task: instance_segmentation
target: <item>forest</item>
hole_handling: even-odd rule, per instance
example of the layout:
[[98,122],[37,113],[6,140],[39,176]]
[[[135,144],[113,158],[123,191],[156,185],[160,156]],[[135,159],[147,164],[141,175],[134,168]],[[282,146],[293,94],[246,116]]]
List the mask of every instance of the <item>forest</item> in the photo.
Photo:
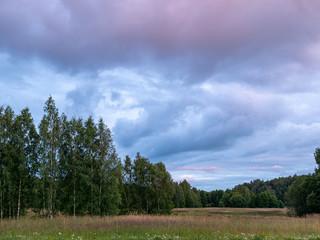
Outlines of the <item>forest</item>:
[[[69,120],[64,113],[60,114],[51,95],[44,105],[44,114],[37,128],[30,112],[26,107],[17,116],[10,106],[0,108],[0,211],[1,219],[12,218],[16,219],[30,211],[39,216],[53,217],[62,214],[74,216],[89,215],[96,215],[100,216],[124,214],[169,214],[173,208],[216,207],[237,207],[282,208],[286,206],[294,208],[299,215],[320,211],[320,178],[318,169],[313,175],[276,178],[269,181],[256,180],[236,186],[232,189],[207,191],[197,189],[193,187],[185,180],[179,183],[174,181],[163,163],[153,163],[138,152],[133,160],[128,156],[121,161],[115,148],[111,131],[101,117],[96,124],[92,116],[85,120],[73,117]],[[319,165],[320,154],[317,148],[315,155],[316,161]]]

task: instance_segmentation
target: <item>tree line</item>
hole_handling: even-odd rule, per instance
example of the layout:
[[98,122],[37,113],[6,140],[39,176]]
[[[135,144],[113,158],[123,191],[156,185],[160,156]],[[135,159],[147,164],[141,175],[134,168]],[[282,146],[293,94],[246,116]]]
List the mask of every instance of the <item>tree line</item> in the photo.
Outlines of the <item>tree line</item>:
[[133,161],[127,156],[123,167],[117,154],[113,141],[111,132],[101,117],[96,124],[91,116],[86,120],[74,117],[69,120],[65,114],[60,115],[52,97],[49,97],[44,106],[44,114],[37,129],[28,108],[23,109],[17,116],[10,106],[0,108],[0,218],[18,218],[25,213],[27,209],[31,209],[37,214],[52,217],[60,213],[70,215],[112,215],[120,213],[169,213],[173,206],[172,202],[173,188],[171,175],[166,171],[165,165],[161,163],[153,164],[138,153]]
[[[209,207],[224,207],[247,208],[283,208],[284,206],[283,201],[278,199],[275,193],[275,189],[271,188],[266,189],[263,187],[255,189],[259,191],[255,193],[246,186],[246,184],[238,185],[232,189],[222,190],[215,190],[208,192],[203,190],[199,190],[193,187],[185,180],[180,183],[174,183],[174,195],[173,200],[175,208],[186,208]],[[258,180],[262,183],[264,181]]]
[[263,181],[258,179],[236,186],[232,189],[222,190],[215,190],[209,192],[192,188],[186,180],[180,183],[174,183],[174,195],[173,200],[174,206],[178,208],[201,207],[224,207],[275,208],[282,208],[285,206],[290,209],[294,215],[303,216],[310,214],[320,214],[320,148],[316,148],[314,156],[317,165],[318,165],[313,174],[306,175],[283,177],[277,178],[267,181]]
[[[223,190],[205,191],[193,187],[185,180],[179,183],[173,181],[170,174],[163,163],[152,163],[146,158],[137,153],[133,160],[128,156],[121,162],[114,145],[111,131],[101,117],[96,124],[91,116],[85,120],[73,117],[69,120],[64,113],[60,114],[52,97],[49,97],[44,106],[44,114],[37,128],[28,108],[23,109],[17,116],[10,106],[0,108],[0,219],[9,218],[17,218],[26,213],[26,209],[31,209],[38,215],[52,217],[58,214],[77,215],[96,215],[135,214],[144,213],[149,214],[170,213],[173,207],[180,208],[209,207],[276,207],[292,207],[299,216],[311,213],[320,213],[320,167],[316,169],[314,174],[310,175],[283,177],[266,181],[256,180],[236,186],[232,189]],[[318,147],[314,155],[318,166],[320,163],[320,150]]]

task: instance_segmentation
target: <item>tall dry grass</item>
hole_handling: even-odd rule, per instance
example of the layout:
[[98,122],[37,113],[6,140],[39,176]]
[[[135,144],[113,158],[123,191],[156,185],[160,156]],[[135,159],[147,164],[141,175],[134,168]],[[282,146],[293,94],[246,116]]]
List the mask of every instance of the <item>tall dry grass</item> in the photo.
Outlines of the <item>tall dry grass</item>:
[[56,234],[58,232],[76,232],[80,234],[88,235],[99,232],[110,233],[120,233],[133,234],[138,232],[163,233],[180,235],[193,234],[208,234],[212,233],[227,234],[239,234],[243,233],[248,234],[281,236],[290,235],[297,235],[320,234],[320,215],[309,216],[305,218],[273,217],[249,216],[160,216],[138,215],[128,215],[130,216],[98,217],[57,217],[52,220],[48,219],[33,218],[22,218],[18,221],[14,220],[5,220],[0,223],[0,235],[14,232],[26,235],[30,235],[34,233]]

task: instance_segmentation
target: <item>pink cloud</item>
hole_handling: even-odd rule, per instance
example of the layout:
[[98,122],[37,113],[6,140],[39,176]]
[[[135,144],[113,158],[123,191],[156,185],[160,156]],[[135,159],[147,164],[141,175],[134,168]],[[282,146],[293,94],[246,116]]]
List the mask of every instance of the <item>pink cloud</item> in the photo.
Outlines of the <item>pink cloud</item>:
[[29,0],[27,5],[15,0],[3,0],[0,6],[0,47],[9,50],[14,49],[19,52],[32,54],[38,54],[66,65],[79,65],[84,66],[97,65],[96,67],[122,63],[136,62],[144,52],[149,53],[157,59],[164,60],[178,58],[179,62],[191,53],[201,54],[205,53],[206,59],[196,56],[192,63],[207,64],[217,57],[228,56],[233,53],[245,50],[254,53],[265,48],[275,48],[277,54],[282,45],[290,45],[282,48],[285,52],[291,45],[293,54],[306,38],[310,42],[319,36],[318,22],[320,21],[320,4],[318,0],[267,0],[263,1],[241,0],[200,0],[196,1],[186,0],[141,0],[137,1],[127,0],[118,1],[106,0],[82,1],[75,0],[45,1]]
[[284,168],[283,166],[275,165],[274,166],[268,167],[257,167],[259,166],[254,167],[250,167],[248,168],[249,170],[258,171],[264,171],[273,170],[277,170],[284,169]]

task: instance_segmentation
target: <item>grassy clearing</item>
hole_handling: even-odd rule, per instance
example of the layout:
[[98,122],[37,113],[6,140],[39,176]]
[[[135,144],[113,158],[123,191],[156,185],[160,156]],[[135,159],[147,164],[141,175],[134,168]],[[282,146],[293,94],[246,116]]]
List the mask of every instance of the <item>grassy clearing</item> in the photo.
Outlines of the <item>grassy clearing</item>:
[[182,208],[177,208],[175,209],[174,209],[172,214],[174,215],[181,216],[191,215],[198,216],[213,216],[217,215],[232,216],[272,216],[287,217],[288,215],[288,210],[286,209],[274,208],[188,208],[190,209]]
[[320,216],[310,216],[306,218],[292,218],[281,216],[227,216],[223,215],[201,216],[154,216],[140,215],[136,216],[130,215],[131,216],[99,217],[57,217],[52,220],[48,219],[32,218],[25,217],[18,221],[12,220],[5,220],[0,223],[0,239],[4,240],[15,239],[71,239],[75,240],[94,239],[98,240],[107,239],[147,239],[151,240],[169,239],[173,240],[177,239],[186,240],[196,239],[198,240],[213,239],[252,240],[267,239],[316,239],[320,240]]

